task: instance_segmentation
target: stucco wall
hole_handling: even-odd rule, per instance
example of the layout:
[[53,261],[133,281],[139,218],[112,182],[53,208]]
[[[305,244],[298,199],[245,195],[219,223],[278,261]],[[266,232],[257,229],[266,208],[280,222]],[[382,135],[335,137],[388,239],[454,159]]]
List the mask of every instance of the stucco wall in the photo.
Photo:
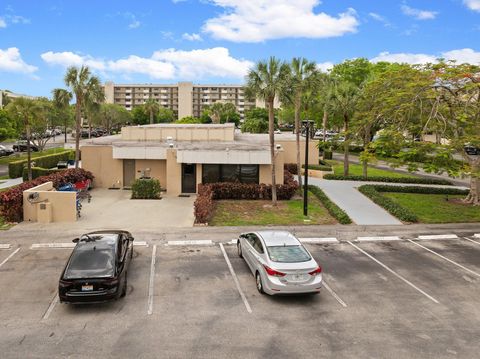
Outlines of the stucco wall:
[[172,149],[167,149],[166,173],[166,189],[168,194],[177,195],[181,194],[181,184],[182,186],[181,180],[182,176],[181,175],[182,167],[180,163],[177,163],[176,155],[176,151]]
[[92,172],[95,177],[94,182],[94,186],[102,188],[108,188],[114,186],[122,188],[123,184],[123,161],[118,159],[113,159],[113,151],[111,146],[82,146],[82,168]]
[[[284,184],[283,178],[284,170],[284,153],[285,152],[281,151],[277,153],[275,159],[275,168],[276,184]],[[259,165],[259,183],[270,184],[272,183],[271,178],[272,169],[271,171],[271,165]]]
[[[296,158],[296,141],[283,141],[279,140],[275,142],[283,146],[284,152],[284,163],[296,163],[297,159]],[[317,147],[318,141],[314,140],[309,141],[309,164],[319,164],[319,151]],[[301,163],[304,164],[305,162],[305,140],[303,137],[300,144],[301,150]]]
[[234,124],[211,125],[191,124],[182,124],[178,125],[170,124],[160,124],[162,125],[148,126],[138,126],[122,127],[122,140],[129,141],[166,141],[169,136],[175,141],[234,141]]
[[135,162],[136,179],[140,177],[143,170],[150,168],[150,177],[154,178],[159,180],[162,188],[166,188],[167,181],[166,178],[166,160],[141,160],[137,159]]

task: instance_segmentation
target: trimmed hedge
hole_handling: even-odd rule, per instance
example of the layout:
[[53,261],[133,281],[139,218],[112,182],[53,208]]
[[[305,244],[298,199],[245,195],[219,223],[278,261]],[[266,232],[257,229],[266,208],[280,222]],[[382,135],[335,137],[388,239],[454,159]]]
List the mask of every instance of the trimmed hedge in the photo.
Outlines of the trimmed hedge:
[[[198,194],[194,205],[195,223],[207,223],[213,214],[214,206],[214,200],[224,200],[228,199],[239,200],[262,200],[271,199],[271,195],[272,185],[260,184],[249,184],[225,182],[218,182],[220,183],[198,184]],[[277,200],[288,200],[292,198],[298,188],[298,182],[294,180],[293,175],[285,169],[284,174],[284,184],[277,186]]]
[[359,191],[371,199],[371,200],[385,209],[390,213],[399,219],[405,222],[418,222],[418,217],[408,209],[403,207],[389,198],[382,195],[381,192],[404,193],[437,194],[448,194],[452,195],[461,194],[468,194],[469,191],[456,188],[421,187],[419,186],[399,186],[377,185],[363,185],[358,188]]
[[160,199],[161,188],[160,183],[157,179],[138,179],[134,181],[131,187],[132,191],[131,199]]
[[339,223],[344,224],[351,224],[352,222],[351,218],[347,215],[348,214],[339,207],[332,201],[330,199],[319,187],[311,185],[308,186],[309,191],[313,193],[322,203],[328,211]]
[[[63,170],[65,169],[57,169],[55,168],[49,169],[38,167],[32,167],[32,180],[42,176],[48,175],[52,173],[58,172]],[[23,181],[28,181],[28,171],[26,167],[24,167],[22,177],[23,177]]]
[[25,182],[0,193],[0,213],[7,221],[14,222],[19,222],[23,220],[23,191],[50,181],[52,181],[54,188],[58,188],[66,184],[87,180],[93,180],[94,177],[92,173],[80,168],[78,169],[68,169],[45,176],[39,177],[31,181]]
[[[59,153],[37,157],[32,159],[32,162],[35,162],[35,167],[50,168],[56,167],[59,161],[66,161],[71,160],[75,158],[75,151],[70,150],[66,150]],[[27,165],[27,161],[25,158],[24,160],[14,161],[9,163],[9,178],[15,178],[22,177],[23,169]]]
[[366,178],[363,176],[359,176],[353,175],[347,176],[332,174],[327,174],[322,178],[329,180],[343,180],[358,181],[381,182],[400,183],[423,184],[448,185],[454,185],[448,180],[444,179],[440,179],[419,177],[405,177],[401,178],[397,177],[371,176],[369,176]]
[[[328,165],[309,165],[308,168],[310,170],[327,171],[332,171],[332,167]],[[305,168],[305,165],[302,165],[302,168]]]

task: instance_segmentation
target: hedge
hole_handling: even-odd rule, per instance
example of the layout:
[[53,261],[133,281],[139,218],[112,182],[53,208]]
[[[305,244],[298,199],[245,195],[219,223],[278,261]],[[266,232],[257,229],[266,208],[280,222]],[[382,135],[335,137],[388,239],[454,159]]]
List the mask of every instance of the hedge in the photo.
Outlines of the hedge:
[[[207,223],[213,214],[214,206],[214,200],[224,200],[228,199],[241,200],[254,200],[271,199],[271,194],[272,186],[264,184],[248,184],[229,182],[218,182],[220,183],[198,184],[198,194],[194,205],[195,223]],[[284,184],[277,186],[277,200],[288,200],[292,198],[298,188],[298,182],[294,180],[293,175],[285,169],[284,174]]]
[[377,185],[365,185],[358,187],[359,191],[371,199],[371,200],[385,209],[394,216],[405,222],[418,222],[418,217],[408,209],[403,207],[389,198],[382,195],[381,192],[388,192],[432,194],[448,194],[452,195],[461,194],[468,194],[469,191],[456,188],[421,187],[419,186],[399,186]]
[[57,188],[69,183],[74,183],[88,179],[92,181],[94,177],[91,172],[78,168],[80,169],[68,169],[45,176],[39,177],[31,181],[25,182],[0,193],[0,213],[7,221],[14,222],[19,222],[23,220],[23,191],[50,181],[52,181],[55,188]]
[[[54,168],[52,169],[48,169],[40,167],[32,167],[32,179],[35,179],[42,176],[48,175],[52,173],[58,172],[64,170],[62,169],[58,169]],[[28,179],[28,169],[24,166],[22,177],[23,177],[23,181],[27,181]]]
[[138,179],[134,181],[131,187],[132,191],[131,199],[160,199],[161,188],[160,183],[157,179]]
[[315,195],[315,197],[319,199],[328,211],[339,223],[344,224],[351,224],[352,222],[351,218],[347,215],[348,214],[339,207],[332,201],[326,195],[319,187],[311,185],[308,186],[309,191]]
[[448,180],[444,179],[440,179],[419,177],[397,177],[375,176],[368,176],[366,179],[364,176],[352,175],[347,176],[332,174],[327,174],[322,178],[329,180],[342,180],[359,181],[380,182],[401,183],[424,184],[447,185],[454,185]]
[[[309,164],[308,168],[311,170],[328,171],[332,171],[332,167],[327,162],[320,160],[318,165],[316,164]],[[293,163],[286,163],[288,164],[284,164],[284,170],[285,170],[293,174],[293,175],[297,175],[298,173],[297,169],[297,165]],[[302,168],[305,168],[305,165],[302,165]]]
[[[75,152],[71,150],[66,150],[62,152],[49,155],[41,156],[33,158],[31,162],[35,162],[35,167],[50,168],[56,167],[59,161],[65,161],[74,159],[75,155]],[[23,173],[23,168],[27,165],[27,161],[25,158],[24,160],[14,161],[9,163],[9,178],[16,178],[21,177]]]
[[[310,170],[327,171],[329,172],[332,171],[332,167],[328,165],[309,165],[308,168]],[[305,165],[302,165],[302,168],[305,168]]]

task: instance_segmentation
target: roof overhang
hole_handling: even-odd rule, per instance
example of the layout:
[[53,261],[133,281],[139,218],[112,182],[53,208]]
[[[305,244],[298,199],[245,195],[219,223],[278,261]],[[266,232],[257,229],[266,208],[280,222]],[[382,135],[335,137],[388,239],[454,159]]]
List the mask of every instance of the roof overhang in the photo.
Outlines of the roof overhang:
[[270,152],[267,150],[251,150],[253,151],[245,150],[177,150],[177,163],[189,163],[212,164],[264,164],[268,165],[271,164]]
[[162,146],[163,147],[149,146],[113,146],[113,159],[144,159],[165,160],[167,157],[167,148]]

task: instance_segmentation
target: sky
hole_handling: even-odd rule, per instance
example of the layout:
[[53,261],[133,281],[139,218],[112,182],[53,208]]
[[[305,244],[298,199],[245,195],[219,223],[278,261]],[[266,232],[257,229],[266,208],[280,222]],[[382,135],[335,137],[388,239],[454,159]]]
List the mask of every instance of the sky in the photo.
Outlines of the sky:
[[50,96],[53,88],[64,87],[63,78],[68,66],[88,65],[101,80],[119,83],[175,83],[179,81],[189,81],[199,84],[205,83],[242,84],[247,71],[258,61],[274,56],[285,61],[290,61],[292,57],[304,57],[318,64],[319,68],[325,71],[344,60],[362,57],[375,61],[418,63],[433,62],[440,57],[461,62],[480,64],[480,0],[275,0],[81,0],[0,0],[0,88],[36,96]]

